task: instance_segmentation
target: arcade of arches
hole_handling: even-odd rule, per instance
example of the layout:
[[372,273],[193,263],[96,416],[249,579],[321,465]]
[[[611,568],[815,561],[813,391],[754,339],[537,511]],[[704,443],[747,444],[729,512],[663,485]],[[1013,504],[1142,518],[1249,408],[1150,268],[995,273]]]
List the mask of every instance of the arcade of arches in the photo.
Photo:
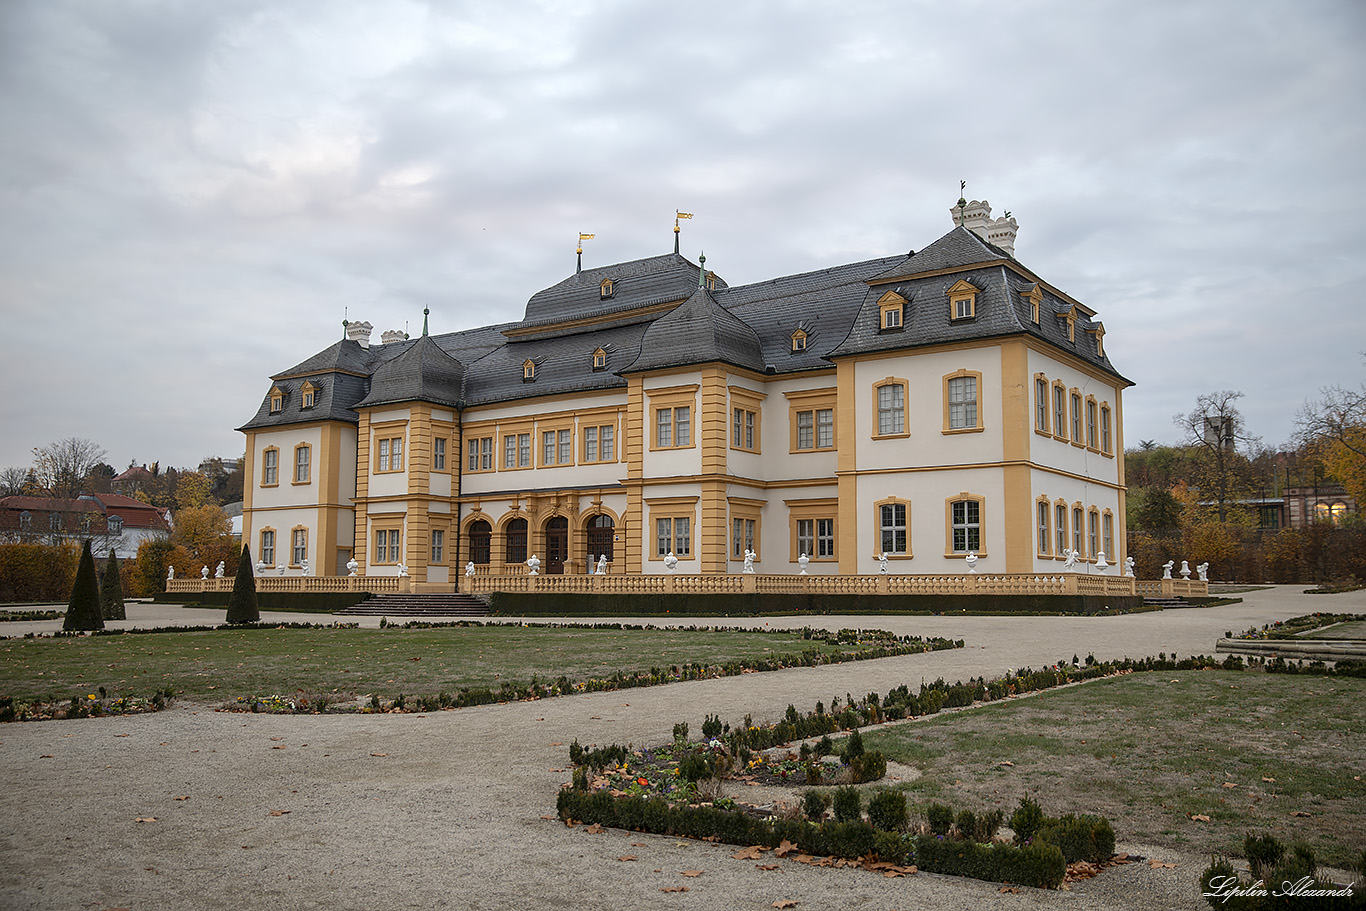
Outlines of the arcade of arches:
[[466,534],[469,559],[477,566],[496,573],[516,572],[533,553],[541,559],[541,573],[589,572],[600,556],[605,555],[610,564],[614,559],[618,529],[614,517],[603,512],[582,517],[576,524],[564,515],[551,515],[535,525],[524,515],[515,515],[496,526],[486,517],[477,517],[467,525]]

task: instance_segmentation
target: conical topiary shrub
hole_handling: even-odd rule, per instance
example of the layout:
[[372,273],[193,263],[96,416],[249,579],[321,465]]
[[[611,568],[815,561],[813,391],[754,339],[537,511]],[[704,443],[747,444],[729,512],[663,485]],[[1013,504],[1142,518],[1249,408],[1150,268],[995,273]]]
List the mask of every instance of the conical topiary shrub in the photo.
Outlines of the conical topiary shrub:
[[244,545],[227,607],[226,621],[232,624],[257,622],[260,618],[251,558],[248,545]]
[[86,539],[83,549],[63,625],[63,629],[69,631],[85,631],[103,629],[104,625],[101,608],[98,579],[90,542]]
[[100,597],[103,620],[126,620],[126,614],[122,590],[120,572],[120,565],[115,551],[111,549],[106,565],[103,578],[100,586]]

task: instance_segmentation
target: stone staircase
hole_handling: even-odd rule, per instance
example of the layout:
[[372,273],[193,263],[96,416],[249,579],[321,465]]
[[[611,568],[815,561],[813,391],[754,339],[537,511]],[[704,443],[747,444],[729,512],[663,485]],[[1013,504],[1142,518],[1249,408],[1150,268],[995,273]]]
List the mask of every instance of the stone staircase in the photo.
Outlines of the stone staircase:
[[486,617],[490,612],[488,604],[471,595],[457,593],[453,594],[381,594],[352,606],[333,612],[337,616],[379,616],[414,619],[457,617]]
[[1163,609],[1184,608],[1188,608],[1192,606],[1184,597],[1143,597],[1143,603],[1145,607],[1158,607]]

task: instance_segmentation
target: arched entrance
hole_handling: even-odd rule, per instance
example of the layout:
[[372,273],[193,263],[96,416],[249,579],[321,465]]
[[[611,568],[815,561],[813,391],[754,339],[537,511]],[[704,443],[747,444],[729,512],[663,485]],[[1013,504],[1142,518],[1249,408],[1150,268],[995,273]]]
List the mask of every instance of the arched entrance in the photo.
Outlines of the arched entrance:
[[568,518],[561,516],[554,516],[546,523],[546,555],[544,570],[547,574],[563,574],[565,562],[568,558],[569,528]]
[[615,532],[614,521],[610,515],[600,514],[589,518],[587,525],[587,536],[588,560],[595,565],[600,556],[605,555],[610,564],[614,559],[614,538]]
[[469,528],[469,560],[476,564],[485,565],[491,563],[491,526],[487,521],[479,520],[471,524]]

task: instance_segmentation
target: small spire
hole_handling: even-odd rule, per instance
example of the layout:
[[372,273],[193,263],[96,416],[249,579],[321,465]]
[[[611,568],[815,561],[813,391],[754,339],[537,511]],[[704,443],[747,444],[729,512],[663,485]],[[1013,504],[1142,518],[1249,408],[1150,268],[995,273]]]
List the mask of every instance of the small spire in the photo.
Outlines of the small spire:
[[702,290],[705,286],[705,281],[706,273],[705,264],[706,258],[703,252],[699,257],[699,281],[698,288]]
[[673,230],[675,234],[675,243],[674,252],[677,256],[680,252],[679,243],[680,228],[679,219],[693,219],[693,213],[686,213],[676,209],[676,215],[675,224]]
[[429,308],[424,307],[423,314],[424,312],[424,319],[422,333],[424,337],[428,335],[428,316],[430,312]]
[[579,237],[579,242],[577,248],[577,259],[576,274],[580,274],[582,270],[582,241],[595,238],[595,234],[589,233],[584,233],[580,232]]
[[958,200],[959,218],[959,225],[962,226],[965,222],[965,208],[967,204],[965,193],[966,182],[960,179],[960,199]]
[[348,318],[349,314],[349,308],[344,307],[344,317],[341,323],[343,327],[343,340],[347,339],[347,328],[349,324]]

